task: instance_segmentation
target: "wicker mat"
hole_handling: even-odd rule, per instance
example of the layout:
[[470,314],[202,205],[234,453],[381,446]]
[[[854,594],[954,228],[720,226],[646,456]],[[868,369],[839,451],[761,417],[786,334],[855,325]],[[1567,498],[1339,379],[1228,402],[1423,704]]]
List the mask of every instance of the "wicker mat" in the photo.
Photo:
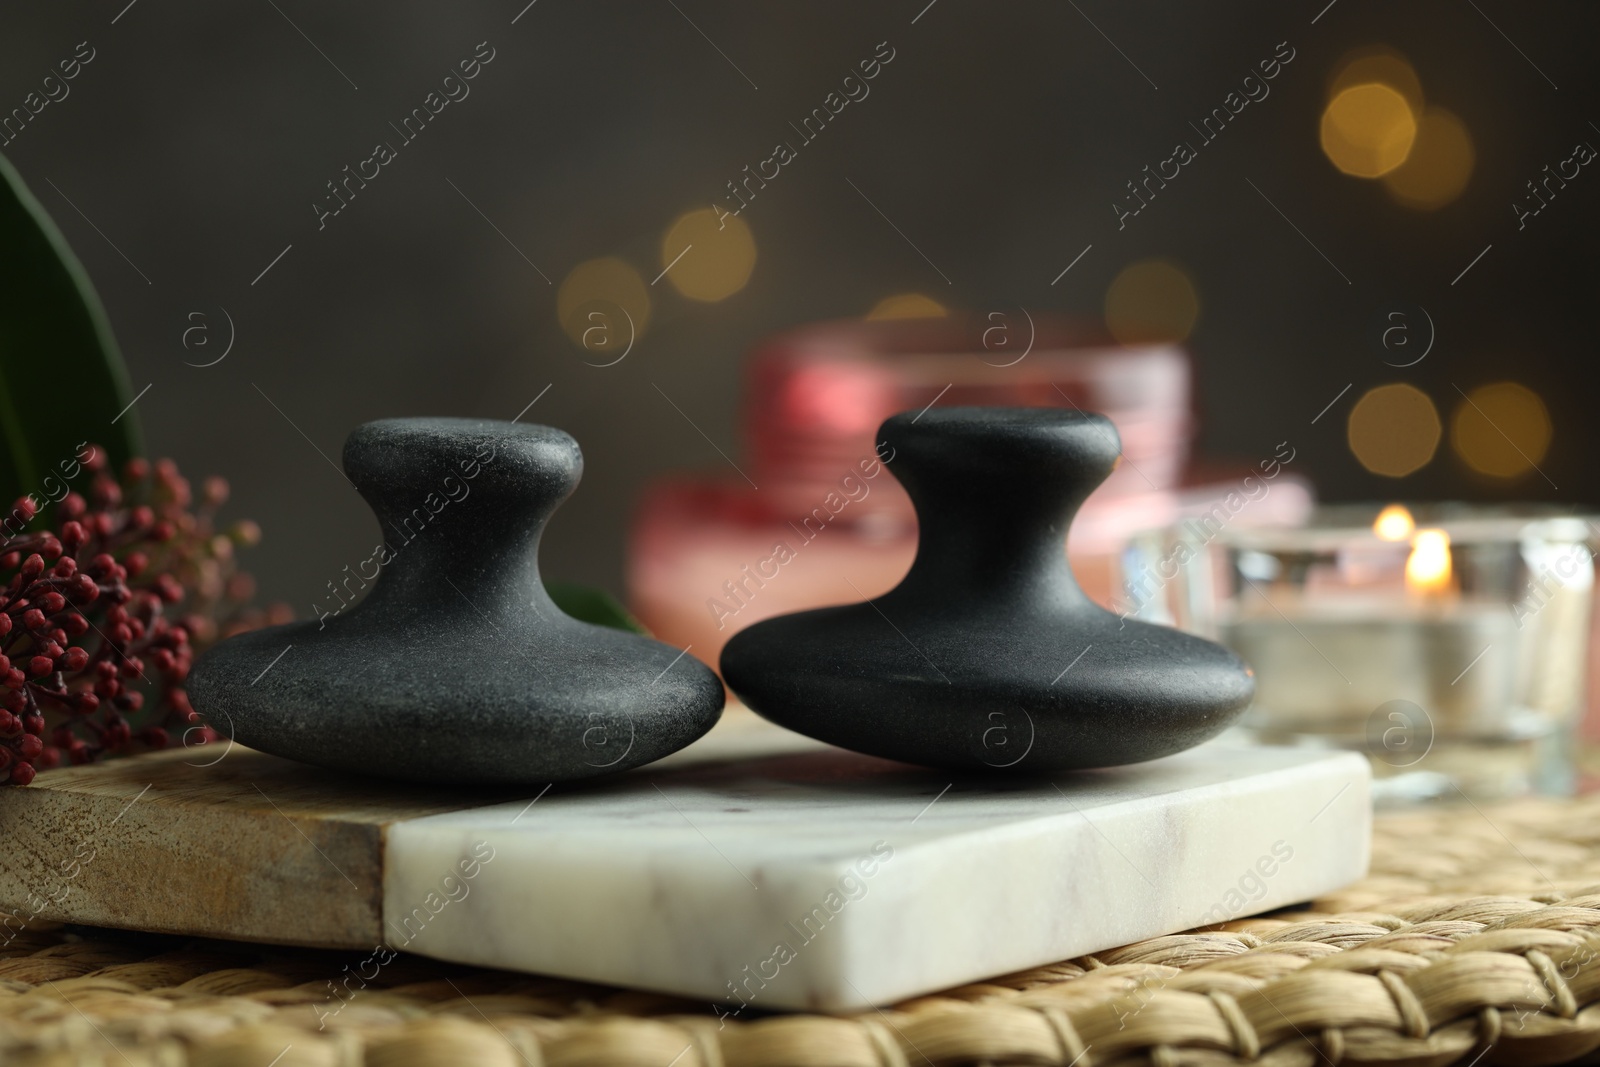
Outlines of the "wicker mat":
[[937,994],[849,1018],[788,1015],[722,1021],[706,1003],[396,957],[345,1001],[332,996],[332,983],[374,967],[362,956],[34,925],[17,934],[0,954],[0,1064],[374,1065],[416,1067],[450,1064],[678,1067],[1072,1064],[1559,1063],[1600,1048],[1600,797],[1572,801],[1461,808],[1379,818],[1371,877],[1305,908],[1149,941]]

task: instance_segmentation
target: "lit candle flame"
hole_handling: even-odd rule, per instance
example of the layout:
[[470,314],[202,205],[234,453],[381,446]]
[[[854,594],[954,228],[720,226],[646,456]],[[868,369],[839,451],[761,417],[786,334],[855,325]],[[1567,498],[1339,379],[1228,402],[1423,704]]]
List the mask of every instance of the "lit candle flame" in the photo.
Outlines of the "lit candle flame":
[[1405,578],[1407,590],[1416,593],[1437,593],[1449,587],[1452,575],[1452,560],[1448,533],[1439,529],[1424,529],[1416,531],[1405,569]]
[[1415,525],[1412,515],[1403,505],[1391,504],[1380,512],[1373,525],[1373,531],[1378,538],[1385,541],[1404,541],[1410,538],[1415,529]]

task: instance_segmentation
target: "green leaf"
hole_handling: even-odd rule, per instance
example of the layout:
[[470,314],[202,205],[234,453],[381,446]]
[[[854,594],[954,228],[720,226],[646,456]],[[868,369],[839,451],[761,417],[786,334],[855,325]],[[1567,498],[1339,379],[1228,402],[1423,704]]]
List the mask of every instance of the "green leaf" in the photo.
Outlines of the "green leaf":
[[550,597],[565,614],[584,622],[628,631],[649,636],[649,632],[616,600],[601,590],[577,584],[545,581],[545,588]]
[[142,450],[136,411],[125,410],[133,399],[124,365],[104,311],[84,269],[51,219],[8,160],[0,155],[0,511],[20,496],[31,493],[43,506],[65,494],[66,477],[83,441],[103,446],[116,466]]

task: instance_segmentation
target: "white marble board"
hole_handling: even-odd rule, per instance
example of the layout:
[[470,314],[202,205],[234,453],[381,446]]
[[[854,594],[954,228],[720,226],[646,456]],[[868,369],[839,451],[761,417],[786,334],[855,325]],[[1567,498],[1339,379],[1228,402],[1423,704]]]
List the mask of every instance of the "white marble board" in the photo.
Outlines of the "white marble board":
[[1357,754],[1210,745],[1148,764],[1026,782],[962,778],[841,752],[735,712],[706,739],[669,760],[602,784],[554,787],[528,800],[405,819],[387,826],[382,888],[382,919],[389,945],[441,959],[642,988],[720,1002],[730,1014],[779,1009],[847,1011],[1302,901],[1360,878],[1367,866],[1370,835],[1369,769]]

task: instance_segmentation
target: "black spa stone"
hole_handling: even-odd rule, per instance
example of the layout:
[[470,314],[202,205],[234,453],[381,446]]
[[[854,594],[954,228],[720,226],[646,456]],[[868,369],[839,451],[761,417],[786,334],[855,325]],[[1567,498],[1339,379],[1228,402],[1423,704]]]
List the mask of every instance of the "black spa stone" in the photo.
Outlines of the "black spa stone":
[[1024,773],[1136,763],[1184,750],[1218,734],[1253,696],[1253,674],[1234,654],[1219,645],[1169,628],[1126,619],[1097,606],[1082,592],[1065,558],[1062,542],[1080,504],[1112,471],[1121,447],[1114,426],[1104,416],[1056,409],[952,408],[896,415],[881,426],[879,452],[908,491],[920,520],[917,559],[901,585],[873,601],[771,618],[735,634],[721,653],[722,678],[751,708],[775,723],[838,746],[905,762],[955,769],[1004,769]]
[[[486,420],[418,418],[376,421],[356,428],[344,444],[344,469],[378,517],[384,542],[371,555],[333,577],[317,619],[251,632],[223,641],[198,659],[188,682],[192,703],[215,729],[249,747],[334,769],[415,781],[484,785],[529,785],[588,777],[646,764],[690,744],[716,723],[724,702],[723,687],[709,667],[677,649],[638,635],[577,621],[559,610],[543,589],[536,556],[546,521],[580,481],[583,457],[571,436],[550,427]],[[365,599],[346,609],[333,593],[352,599],[375,577]]]

